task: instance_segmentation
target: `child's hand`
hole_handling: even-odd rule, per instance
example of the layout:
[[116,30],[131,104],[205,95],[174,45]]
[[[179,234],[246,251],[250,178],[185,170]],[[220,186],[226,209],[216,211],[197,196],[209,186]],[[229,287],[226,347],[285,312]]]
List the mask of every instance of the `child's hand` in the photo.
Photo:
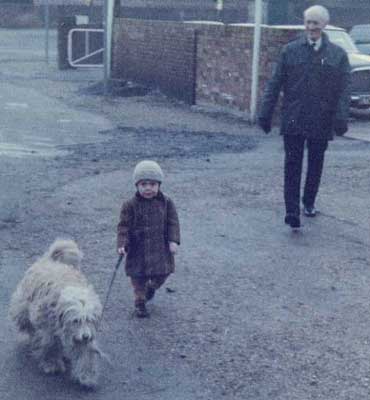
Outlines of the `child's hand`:
[[176,242],[169,242],[169,249],[172,254],[176,254],[177,253],[178,245]]
[[117,249],[118,253],[119,254],[125,256],[126,254],[125,248],[123,247]]

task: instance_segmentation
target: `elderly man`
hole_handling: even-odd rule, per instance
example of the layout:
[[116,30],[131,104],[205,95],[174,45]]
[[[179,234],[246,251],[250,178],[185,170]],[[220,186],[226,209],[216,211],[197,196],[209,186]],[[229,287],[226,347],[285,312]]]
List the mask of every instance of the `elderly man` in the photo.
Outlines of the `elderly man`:
[[306,143],[308,151],[308,164],[303,196],[304,216],[311,217],[316,216],[315,201],[320,183],[324,160],[324,154],[328,146],[328,141],[333,139],[333,131],[338,135],[343,135],[347,130],[347,120],[349,108],[349,92],[350,68],[347,56],[344,50],[338,46],[330,42],[323,30],[329,21],[329,14],[326,8],[319,6],[312,6],[304,12],[305,35],[287,44],[283,49],[272,77],[266,88],[259,117],[259,125],[267,134],[271,129],[271,123],[273,112],[281,90],[283,94],[281,124],[281,133],[284,139],[285,158],[284,173],[284,194],[286,209],[285,223],[294,228],[300,228],[300,192],[303,156]]

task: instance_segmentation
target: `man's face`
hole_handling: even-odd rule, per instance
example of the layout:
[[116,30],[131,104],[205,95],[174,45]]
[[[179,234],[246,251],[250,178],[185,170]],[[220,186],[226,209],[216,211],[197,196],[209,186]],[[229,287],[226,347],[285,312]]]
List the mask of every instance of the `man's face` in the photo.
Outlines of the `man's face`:
[[305,16],[304,21],[304,23],[306,30],[307,35],[309,39],[314,41],[318,40],[321,36],[322,32],[326,25],[326,23],[317,15],[313,13]]

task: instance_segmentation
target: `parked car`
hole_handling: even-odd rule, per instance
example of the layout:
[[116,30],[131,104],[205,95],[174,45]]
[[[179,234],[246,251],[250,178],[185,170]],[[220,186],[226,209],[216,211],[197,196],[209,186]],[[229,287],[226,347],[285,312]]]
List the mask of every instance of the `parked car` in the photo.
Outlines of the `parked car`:
[[352,39],[360,51],[365,54],[370,55],[370,24],[365,24],[361,25],[354,25],[350,31],[350,35]]
[[363,109],[370,110],[370,56],[365,54],[361,53],[352,40],[350,36],[344,29],[332,26],[330,26],[324,30],[332,42],[342,47],[347,52],[351,68],[351,107],[355,109]]

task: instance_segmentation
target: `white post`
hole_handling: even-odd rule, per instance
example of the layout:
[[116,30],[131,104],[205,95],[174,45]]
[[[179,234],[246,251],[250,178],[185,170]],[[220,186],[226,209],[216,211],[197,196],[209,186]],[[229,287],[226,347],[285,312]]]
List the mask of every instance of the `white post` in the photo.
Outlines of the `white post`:
[[252,68],[252,78],[251,91],[250,114],[250,121],[254,124],[256,121],[257,106],[258,96],[259,72],[260,45],[261,37],[261,31],[262,9],[262,0],[255,0],[255,10],[254,33],[253,53]]
[[104,0],[103,5],[103,18],[104,38],[104,48],[103,59],[104,69],[103,67],[104,75],[104,95],[108,95],[108,71],[107,66],[108,68],[107,57],[107,12],[108,0]]
[[107,60],[108,78],[110,78],[111,74],[111,64],[112,42],[113,36],[114,14],[114,0],[108,0],[107,15]]
[[216,2],[216,6],[217,16],[218,20],[221,20],[222,12],[223,10],[224,0],[217,0]]
[[104,80],[105,94],[108,94],[108,86],[110,77],[111,69],[111,62],[112,40],[113,32],[114,10],[114,0],[105,0],[104,5]]

